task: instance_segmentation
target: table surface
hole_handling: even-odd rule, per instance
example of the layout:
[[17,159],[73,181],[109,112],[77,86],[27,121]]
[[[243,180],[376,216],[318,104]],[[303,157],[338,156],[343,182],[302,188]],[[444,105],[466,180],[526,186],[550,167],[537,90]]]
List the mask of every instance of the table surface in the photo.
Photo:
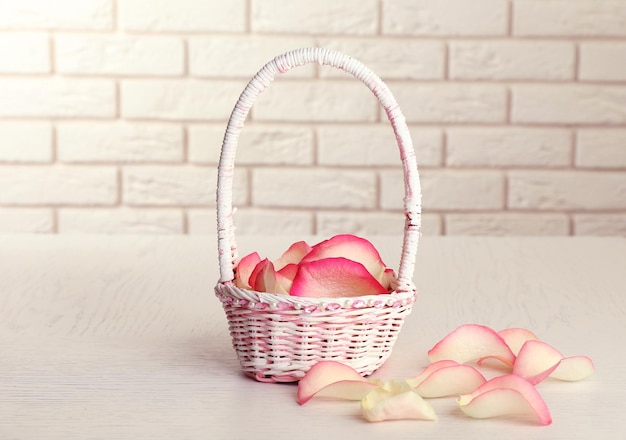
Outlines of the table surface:
[[[453,398],[431,400],[440,420],[369,423],[360,418],[358,403],[317,399],[301,407],[295,402],[296,385],[258,383],[242,375],[230,343],[225,316],[212,291],[218,275],[215,240],[211,237],[0,236],[0,438],[57,439],[83,438],[288,439],[352,438],[365,439],[395,438],[532,439],[623,438],[626,428],[624,397],[626,390],[626,238],[496,238],[424,237],[419,247],[415,280],[420,296],[402,331],[390,359],[374,376],[388,379],[413,377],[428,364],[427,349],[459,324],[475,322],[496,328],[526,327],[567,355],[588,355],[595,361],[596,373],[582,382],[568,383],[550,379],[537,386],[552,412],[553,424],[543,428],[527,417],[475,420],[464,417]],[[238,237],[241,253],[257,250],[275,259],[294,237]],[[400,237],[371,237],[389,265],[398,263]]]

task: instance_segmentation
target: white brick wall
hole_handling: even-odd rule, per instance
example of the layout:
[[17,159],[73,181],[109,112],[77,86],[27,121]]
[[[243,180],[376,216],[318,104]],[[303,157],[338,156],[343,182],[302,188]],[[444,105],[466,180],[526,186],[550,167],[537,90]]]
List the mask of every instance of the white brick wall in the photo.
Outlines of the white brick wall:
[[[626,235],[626,0],[230,0],[19,0],[0,0],[0,233],[90,233],[205,234],[214,232],[216,167],[228,115],[249,78],[272,56],[297,47],[320,46],[343,51],[365,62],[389,84],[409,122],[422,177],[424,234],[515,235]],[[402,174],[393,132],[370,91],[341,71],[310,64],[281,76],[259,98],[242,133],[237,151],[234,196],[238,211],[235,220],[238,232],[300,235],[348,232],[363,234],[397,233],[402,227]]]

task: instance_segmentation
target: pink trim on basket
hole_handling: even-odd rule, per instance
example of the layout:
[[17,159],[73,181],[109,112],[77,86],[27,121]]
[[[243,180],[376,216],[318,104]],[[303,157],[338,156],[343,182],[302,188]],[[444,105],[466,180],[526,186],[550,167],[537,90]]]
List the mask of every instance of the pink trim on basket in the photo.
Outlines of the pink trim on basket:
[[[246,308],[258,310],[280,311],[291,310],[301,310],[305,313],[309,314],[315,311],[337,311],[343,309],[359,310],[367,307],[380,308],[388,307],[395,308],[412,305],[416,300],[416,295],[412,295],[402,299],[396,299],[394,293],[389,294],[387,300],[376,299],[370,298],[368,302],[364,301],[361,297],[350,298],[350,297],[336,299],[344,301],[336,302],[329,298],[329,303],[323,302],[316,304],[291,303],[279,300],[271,301],[264,300],[260,298],[254,301],[233,297],[220,292],[216,292],[217,299],[226,307],[231,307]],[[287,298],[294,298],[303,299],[300,297],[292,297],[284,295]],[[248,291],[252,294],[261,292]],[[278,297],[283,295],[276,294]]]

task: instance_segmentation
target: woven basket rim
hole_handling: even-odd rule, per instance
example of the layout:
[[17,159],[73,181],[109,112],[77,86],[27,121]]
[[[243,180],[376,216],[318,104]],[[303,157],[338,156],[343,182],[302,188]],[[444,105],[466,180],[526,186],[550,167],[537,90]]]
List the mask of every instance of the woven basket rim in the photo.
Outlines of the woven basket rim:
[[416,298],[417,294],[415,290],[407,291],[393,291],[386,294],[379,294],[337,297],[301,297],[275,293],[261,292],[237,287],[231,282],[219,282],[216,286],[216,292],[222,302],[226,301],[226,297],[228,296],[234,299],[241,300],[258,304],[265,304],[276,309],[279,304],[289,305],[293,309],[304,309],[310,306],[315,306],[323,310],[330,305],[339,305],[337,308],[348,309],[374,307],[378,308],[385,307],[396,307],[414,302]]

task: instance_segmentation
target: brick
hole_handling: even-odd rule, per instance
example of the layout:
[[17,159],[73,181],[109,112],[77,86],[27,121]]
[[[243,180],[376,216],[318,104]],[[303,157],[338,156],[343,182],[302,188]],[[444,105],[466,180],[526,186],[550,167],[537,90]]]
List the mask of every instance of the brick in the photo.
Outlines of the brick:
[[19,117],[113,117],[115,113],[115,89],[113,81],[108,80],[55,78],[51,79],[31,78],[33,79],[3,79],[0,83],[0,116]]
[[44,34],[0,34],[0,73],[16,73],[20,74],[39,73],[47,73],[51,71],[49,40],[48,36]]
[[512,118],[513,122],[527,123],[553,124],[557,123],[570,124],[621,124],[626,123],[626,87],[615,86],[569,85],[548,86],[544,85],[518,85],[512,87]]
[[251,9],[251,27],[254,32],[325,34],[339,34],[343,35],[352,34],[374,34],[378,26],[378,6],[376,0],[343,0],[339,2],[332,0],[317,0],[313,2],[296,2],[289,0],[252,0]]
[[288,210],[267,210],[252,208],[242,208],[237,211],[234,219],[238,234],[247,235],[261,234],[305,236],[313,233],[313,214],[308,212]]
[[62,208],[58,214],[58,232],[64,234],[96,233],[117,234],[179,234],[183,232],[183,215],[181,210],[175,209],[130,209],[126,208],[116,209],[96,209]]
[[[443,79],[445,72],[445,47],[442,41],[419,41],[407,39],[395,39],[389,40],[371,39],[323,38],[318,41],[321,47],[332,49],[348,54],[364,63],[384,80],[391,79]],[[337,77],[346,76],[345,72],[328,66],[320,67],[320,77]]]
[[378,103],[374,96],[364,85],[357,81],[339,81],[321,80],[316,82],[300,81],[279,81],[273,84],[260,96],[253,110],[253,119],[261,121],[315,121],[319,122],[332,121],[376,121]]
[[142,37],[123,35],[81,35],[68,34],[55,36],[56,70],[62,73],[77,74],[120,75],[182,75],[184,71],[184,49],[182,39],[170,37]]
[[626,168],[626,130],[594,129],[579,130],[577,136],[576,161],[576,165],[580,167],[621,168]]
[[[395,137],[391,125],[370,125],[338,125],[320,126],[317,130],[318,152],[318,163],[325,165],[352,166],[400,166],[401,162]],[[419,166],[435,166],[440,165],[442,152],[442,134],[440,129],[418,127],[411,127],[411,134]]]
[[[123,202],[130,206],[204,206],[211,207],[215,206],[217,170],[213,168],[188,166],[130,166],[123,169]],[[247,203],[247,174],[244,169],[236,175],[233,188],[234,205]]]
[[117,201],[117,172],[115,168],[109,167],[96,168],[92,167],[74,167],[64,166],[46,167],[9,166],[0,168],[0,203],[8,205],[111,205]]
[[454,41],[450,43],[450,78],[455,79],[512,79],[549,80],[570,79],[574,78],[574,61],[575,53],[574,44],[570,42],[506,41]]
[[88,123],[60,123],[57,128],[57,137],[58,159],[63,162],[179,162],[183,160],[184,143],[182,126],[166,125],[135,123],[131,124],[109,123],[96,124]]
[[382,28],[384,34],[429,36],[434,35],[468,36],[485,35],[506,35],[508,23],[508,0],[477,0],[469,2],[462,0],[384,0],[382,4],[383,9]]
[[153,31],[210,32],[214,31],[225,32],[240,32],[245,30],[245,0],[231,0],[227,2],[216,0],[181,0],[174,2],[167,0],[125,0],[118,3],[120,22],[121,29],[136,31]]
[[569,219],[566,214],[538,213],[509,213],[496,212],[492,213],[479,213],[445,214],[446,235],[513,235],[536,236],[556,236],[569,235]]
[[626,172],[561,171],[509,171],[509,178],[508,207],[518,209],[559,210],[609,210],[626,209]]
[[584,42],[580,43],[580,65],[579,77],[581,80],[602,81],[626,81],[626,42],[620,41],[614,42]]
[[16,122],[12,123],[0,123],[0,162],[50,162],[52,159],[52,126],[48,123],[35,123]]
[[391,83],[389,85],[397,99],[406,117],[408,122],[431,123],[475,123],[502,122],[506,121],[507,105],[506,87],[500,85],[486,84],[474,84],[440,83],[424,85],[423,84]]
[[[242,208],[237,210],[234,219],[237,235],[255,235],[259,234],[305,236],[311,235],[313,230],[313,214],[304,211],[282,210],[268,210],[252,208]],[[200,209],[190,209],[187,214],[189,234],[198,235],[216,235],[216,214],[214,210]]]
[[[330,236],[342,233],[349,233],[362,236],[397,235],[402,235],[404,228],[404,216],[399,212],[349,212],[324,211],[317,213],[317,234],[323,236]],[[435,214],[426,214],[422,216],[422,225],[421,232],[425,235],[441,235],[441,223],[439,215]]]
[[[472,170],[422,170],[420,174],[420,180],[423,198],[422,207],[427,212],[442,210],[446,211],[455,210],[465,210],[472,211],[501,209],[504,204],[504,179],[501,172],[488,170],[484,171]],[[402,172],[390,171],[382,171],[381,176],[381,208],[386,209],[402,209],[402,198],[404,194]]]
[[[282,38],[252,35],[192,37],[188,40],[189,48],[189,70],[191,75],[203,77],[218,77],[229,78],[238,77],[249,79],[265,64],[280,54],[295,49],[314,46],[314,39],[305,37]],[[291,70],[287,75],[294,78],[305,77],[313,77],[315,72],[315,65],[309,64]]]
[[626,212],[614,214],[573,214],[574,228],[575,235],[613,236],[626,236]]
[[572,136],[568,130],[562,129],[545,129],[505,127],[499,128],[456,127],[447,129],[447,136],[446,163],[450,166],[505,167],[554,167],[570,165],[572,150]]
[[53,233],[53,218],[52,209],[46,208],[0,208],[0,234],[31,233]]
[[246,85],[242,82],[222,81],[208,82],[189,80],[122,80],[121,85],[121,113],[123,117],[169,120],[214,120],[225,121],[231,113],[239,95]]
[[626,36],[626,4],[621,0],[521,0],[514,2],[513,35],[582,36]]
[[35,29],[70,30],[107,30],[113,28],[113,0],[57,0],[53,1],[29,0],[14,1],[10,0],[0,0],[0,29],[30,30]]
[[367,171],[355,171],[296,168],[292,169],[262,168],[253,170],[252,195],[252,204],[256,207],[293,207],[352,208],[374,208],[376,203],[376,179],[374,173]]
[[[297,126],[261,125],[249,124],[244,127],[237,146],[236,164],[253,165],[264,164],[287,165],[305,165],[313,163],[313,133],[311,129]],[[194,163],[211,164],[218,163],[225,130],[225,126],[203,125],[190,125],[188,129],[189,161]]]

